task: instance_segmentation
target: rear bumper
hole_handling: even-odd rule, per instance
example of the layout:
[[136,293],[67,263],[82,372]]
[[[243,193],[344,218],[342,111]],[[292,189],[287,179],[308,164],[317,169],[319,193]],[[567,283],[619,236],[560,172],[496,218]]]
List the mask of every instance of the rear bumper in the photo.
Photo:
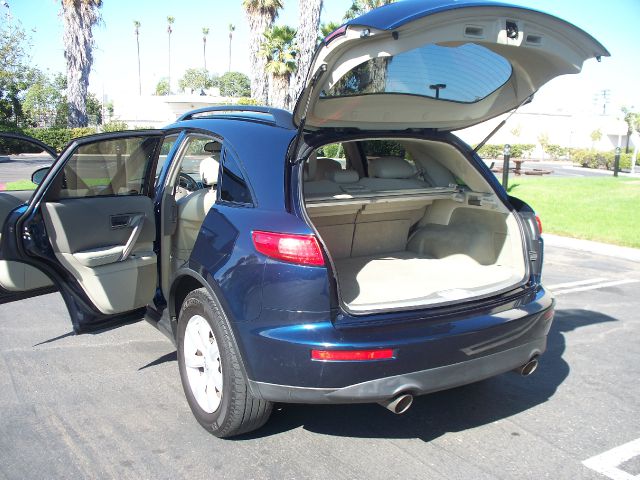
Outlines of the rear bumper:
[[[262,320],[270,320],[268,326],[258,326],[247,321],[240,325],[243,355],[252,392],[256,396],[276,402],[309,403],[363,403],[386,399],[404,391],[419,395],[474,382],[517,368],[545,350],[547,336],[553,319],[554,303],[553,296],[541,288],[529,295],[491,309],[463,312],[454,316],[419,319],[415,321],[354,328],[337,328],[319,311],[312,322],[309,312],[290,312],[288,317],[280,310],[267,319],[263,313]],[[312,349],[394,349],[395,359],[376,361],[313,361],[310,354]]]
[[316,388],[289,386],[250,381],[252,391],[264,399],[276,402],[295,403],[363,403],[380,401],[394,397],[401,393],[410,393],[414,395],[420,395],[456,387],[485,379],[514,369],[522,365],[535,356],[542,354],[546,348],[546,336],[532,342],[507,350],[463,362],[410,373],[381,378],[339,388]]

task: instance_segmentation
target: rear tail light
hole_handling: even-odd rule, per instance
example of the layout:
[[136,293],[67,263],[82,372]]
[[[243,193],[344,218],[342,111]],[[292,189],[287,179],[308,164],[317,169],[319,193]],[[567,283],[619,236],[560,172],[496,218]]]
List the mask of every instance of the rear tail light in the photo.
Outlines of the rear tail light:
[[300,235],[258,231],[254,231],[252,234],[253,243],[257,251],[271,258],[283,261],[306,265],[322,266],[325,264],[323,255],[316,237],[312,235]]
[[539,216],[537,214],[535,217],[538,228],[539,235],[540,233],[541,235],[543,231],[542,226],[541,220]]
[[365,361],[391,359],[394,359],[394,349],[358,350],[315,350],[311,350],[311,360],[330,361]]

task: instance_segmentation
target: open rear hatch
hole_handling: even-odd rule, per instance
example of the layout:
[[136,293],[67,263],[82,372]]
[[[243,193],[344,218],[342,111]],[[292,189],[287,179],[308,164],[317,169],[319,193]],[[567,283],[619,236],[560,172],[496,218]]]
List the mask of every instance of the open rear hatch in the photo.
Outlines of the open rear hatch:
[[465,128],[516,108],[548,81],[560,75],[580,73],[584,60],[609,56],[608,51],[596,40],[578,27],[548,14],[524,8],[492,2],[452,1],[431,2],[408,0],[379,8],[351,21],[328,36],[316,51],[306,86],[294,109],[294,123],[309,130],[338,127],[365,130],[382,129],[432,128],[447,131]]
[[303,187],[306,211],[332,259],[342,304],[352,313],[421,307],[491,296],[527,283],[531,271],[526,236],[535,234],[475,166],[463,146],[454,146],[440,133],[465,128],[505,113],[526,102],[543,85],[559,75],[579,73],[585,60],[610,55],[598,41],[572,24],[542,12],[499,3],[471,1],[421,1],[409,0],[382,7],[347,23],[327,37],[316,52],[306,86],[294,109],[294,122],[307,140],[329,132],[339,142],[341,132],[363,131],[363,138],[393,138],[393,132],[411,129],[428,130],[441,141],[403,140],[402,155],[362,156],[366,148],[352,148],[345,144],[345,151],[362,152],[343,159],[309,157],[299,135],[294,161],[307,160]]

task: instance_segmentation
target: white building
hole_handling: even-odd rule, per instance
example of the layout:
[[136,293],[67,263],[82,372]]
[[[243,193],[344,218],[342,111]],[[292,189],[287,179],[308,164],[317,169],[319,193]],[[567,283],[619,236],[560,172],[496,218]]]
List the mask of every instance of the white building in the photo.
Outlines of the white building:
[[[523,109],[524,111],[515,113],[507,122],[487,143],[492,144],[533,144],[537,146],[532,155],[533,159],[541,157],[540,137],[546,136],[549,144],[556,144],[563,147],[580,148],[594,148],[604,151],[609,151],[618,146],[626,147],[627,125],[625,121],[614,116],[606,116],[580,113],[555,113],[537,112],[531,109]],[[478,144],[496,125],[508,115],[504,115],[456,133],[469,144]],[[600,140],[593,141],[594,132],[600,132]],[[631,140],[630,146],[634,147]]]
[[[556,144],[564,147],[581,148],[594,148],[607,152],[618,146],[624,148],[626,144],[627,125],[620,117],[589,114],[555,113],[537,112],[530,106],[526,106],[512,116],[502,128],[489,140],[488,144],[533,144],[537,146],[532,154],[533,158],[541,158],[540,136],[546,135],[549,144]],[[139,96],[121,97],[114,100],[114,113],[113,120],[124,121],[131,127],[145,127],[160,128],[173,122],[184,113],[190,110],[215,105],[236,103],[238,98],[222,97],[215,94],[217,89],[212,90],[213,95],[184,94],[165,96]],[[455,133],[469,144],[478,144],[507,114],[497,118]],[[594,142],[591,135],[598,130],[601,134],[600,140]],[[633,141],[629,143],[633,149]]]
[[239,99],[215,95],[217,89],[212,89],[213,95],[182,94],[165,96],[140,96],[136,95],[114,99],[114,112],[112,120],[123,121],[131,128],[160,128],[172,123],[184,113],[191,110],[209,106],[235,103]]

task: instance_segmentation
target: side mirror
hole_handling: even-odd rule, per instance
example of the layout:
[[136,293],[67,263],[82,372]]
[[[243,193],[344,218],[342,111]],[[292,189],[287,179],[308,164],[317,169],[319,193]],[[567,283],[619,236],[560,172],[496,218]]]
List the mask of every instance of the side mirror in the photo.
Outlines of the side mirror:
[[49,167],[43,167],[33,172],[31,179],[32,183],[37,184],[35,185],[40,185],[48,173],[49,171]]

